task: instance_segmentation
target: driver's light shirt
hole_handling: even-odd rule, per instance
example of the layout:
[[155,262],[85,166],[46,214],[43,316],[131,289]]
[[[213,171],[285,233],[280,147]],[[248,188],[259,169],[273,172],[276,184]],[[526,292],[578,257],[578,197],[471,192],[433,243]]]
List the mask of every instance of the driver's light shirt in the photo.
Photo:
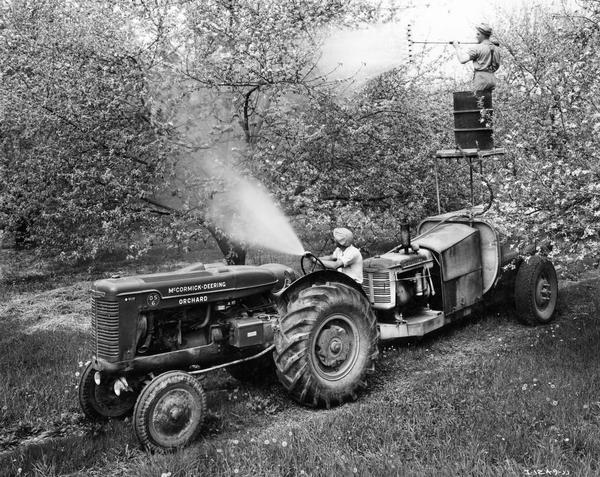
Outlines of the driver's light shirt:
[[355,247],[351,245],[344,250],[338,247],[334,251],[332,255],[335,259],[341,259],[343,267],[339,268],[338,270],[354,279],[357,283],[362,284],[363,280],[363,260],[360,251]]

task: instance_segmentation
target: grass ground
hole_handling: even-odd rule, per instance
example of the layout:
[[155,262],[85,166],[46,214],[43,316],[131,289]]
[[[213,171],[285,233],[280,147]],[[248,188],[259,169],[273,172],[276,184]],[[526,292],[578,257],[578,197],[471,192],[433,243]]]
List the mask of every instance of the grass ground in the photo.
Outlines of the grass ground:
[[102,426],[87,423],[79,411],[77,400],[77,374],[86,358],[89,303],[87,279],[68,285],[61,281],[43,280],[14,286],[5,291],[0,311],[0,475],[185,476],[209,475],[284,476],[309,475],[539,475],[600,475],[600,362],[597,351],[600,340],[600,278],[562,284],[559,313],[553,326],[529,329],[516,323],[510,311],[495,308],[417,342],[404,342],[385,348],[368,392],[357,401],[331,410],[308,410],[292,403],[276,382],[254,387],[237,382],[221,371],[206,379],[210,413],[201,438],[194,445],[175,454],[153,455],[140,451],[128,421],[114,421]]

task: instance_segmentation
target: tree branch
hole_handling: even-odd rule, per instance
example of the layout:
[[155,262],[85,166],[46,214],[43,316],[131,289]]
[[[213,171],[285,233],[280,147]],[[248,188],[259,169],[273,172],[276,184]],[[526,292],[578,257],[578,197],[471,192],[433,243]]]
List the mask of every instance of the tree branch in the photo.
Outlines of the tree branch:
[[[93,137],[83,128],[78,124],[49,107],[45,105],[41,106],[42,110],[43,109],[70,125],[77,130],[85,135],[85,137],[103,149],[108,150],[112,150],[108,145],[97,139]],[[119,156],[147,166],[151,166],[148,162],[130,155],[114,150]]]
[[389,194],[373,197],[356,197],[337,195],[321,196],[318,200],[327,201],[332,201],[355,202],[374,202],[381,201],[389,199],[394,199],[399,197],[403,194]]

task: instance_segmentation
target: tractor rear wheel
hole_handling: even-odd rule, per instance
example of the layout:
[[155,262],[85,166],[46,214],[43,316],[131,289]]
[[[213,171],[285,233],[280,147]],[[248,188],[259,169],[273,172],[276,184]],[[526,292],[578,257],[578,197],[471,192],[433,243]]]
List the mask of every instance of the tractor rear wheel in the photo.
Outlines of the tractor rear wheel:
[[194,440],[198,435],[206,415],[206,396],[200,383],[193,375],[180,371],[170,371],[157,376],[145,386],[137,400],[133,416],[133,426],[135,434],[144,448],[155,451],[172,450],[185,446]]
[[101,421],[110,418],[119,418],[128,415],[135,405],[137,394],[134,392],[123,391],[119,397],[114,393],[114,387],[115,379],[109,378],[106,374],[102,374],[100,384],[96,384],[94,376],[97,371],[92,367],[92,363],[88,363],[81,375],[78,390],[80,406],[85,416],[92,420]]
[[375,361],[378,355],[378,330],[375,316],[368,301],[360,292],[349,286],[337,282],[320,285],[315,285],[300,292],[297,298],[289,304],[287,312],[280,321],[279,331],[275,335],[275,362],[277,374],[282,384],[295,400],[302,404],[314,407],[329,407],[357,398],[358,393],[366,387],[367,374],[373,372]]
[[535,254],[527,260],[522,262],[518,269],[515,284],[515,305],[518,319],[525,324],[530,325],[550,323],[553,319],[558,295],[558,285],[556,271],[549,259]]

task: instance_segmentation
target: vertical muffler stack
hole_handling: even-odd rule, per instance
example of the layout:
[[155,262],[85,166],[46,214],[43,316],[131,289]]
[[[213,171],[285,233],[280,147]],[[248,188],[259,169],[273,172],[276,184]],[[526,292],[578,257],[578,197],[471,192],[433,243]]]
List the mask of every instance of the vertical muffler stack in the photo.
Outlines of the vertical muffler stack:
[[406,222],[402,222],[400,225],[400,231],[401,245],[404,250],[405,255],[406,254],[410,253],[411,246],[410,231],[410,225]]

